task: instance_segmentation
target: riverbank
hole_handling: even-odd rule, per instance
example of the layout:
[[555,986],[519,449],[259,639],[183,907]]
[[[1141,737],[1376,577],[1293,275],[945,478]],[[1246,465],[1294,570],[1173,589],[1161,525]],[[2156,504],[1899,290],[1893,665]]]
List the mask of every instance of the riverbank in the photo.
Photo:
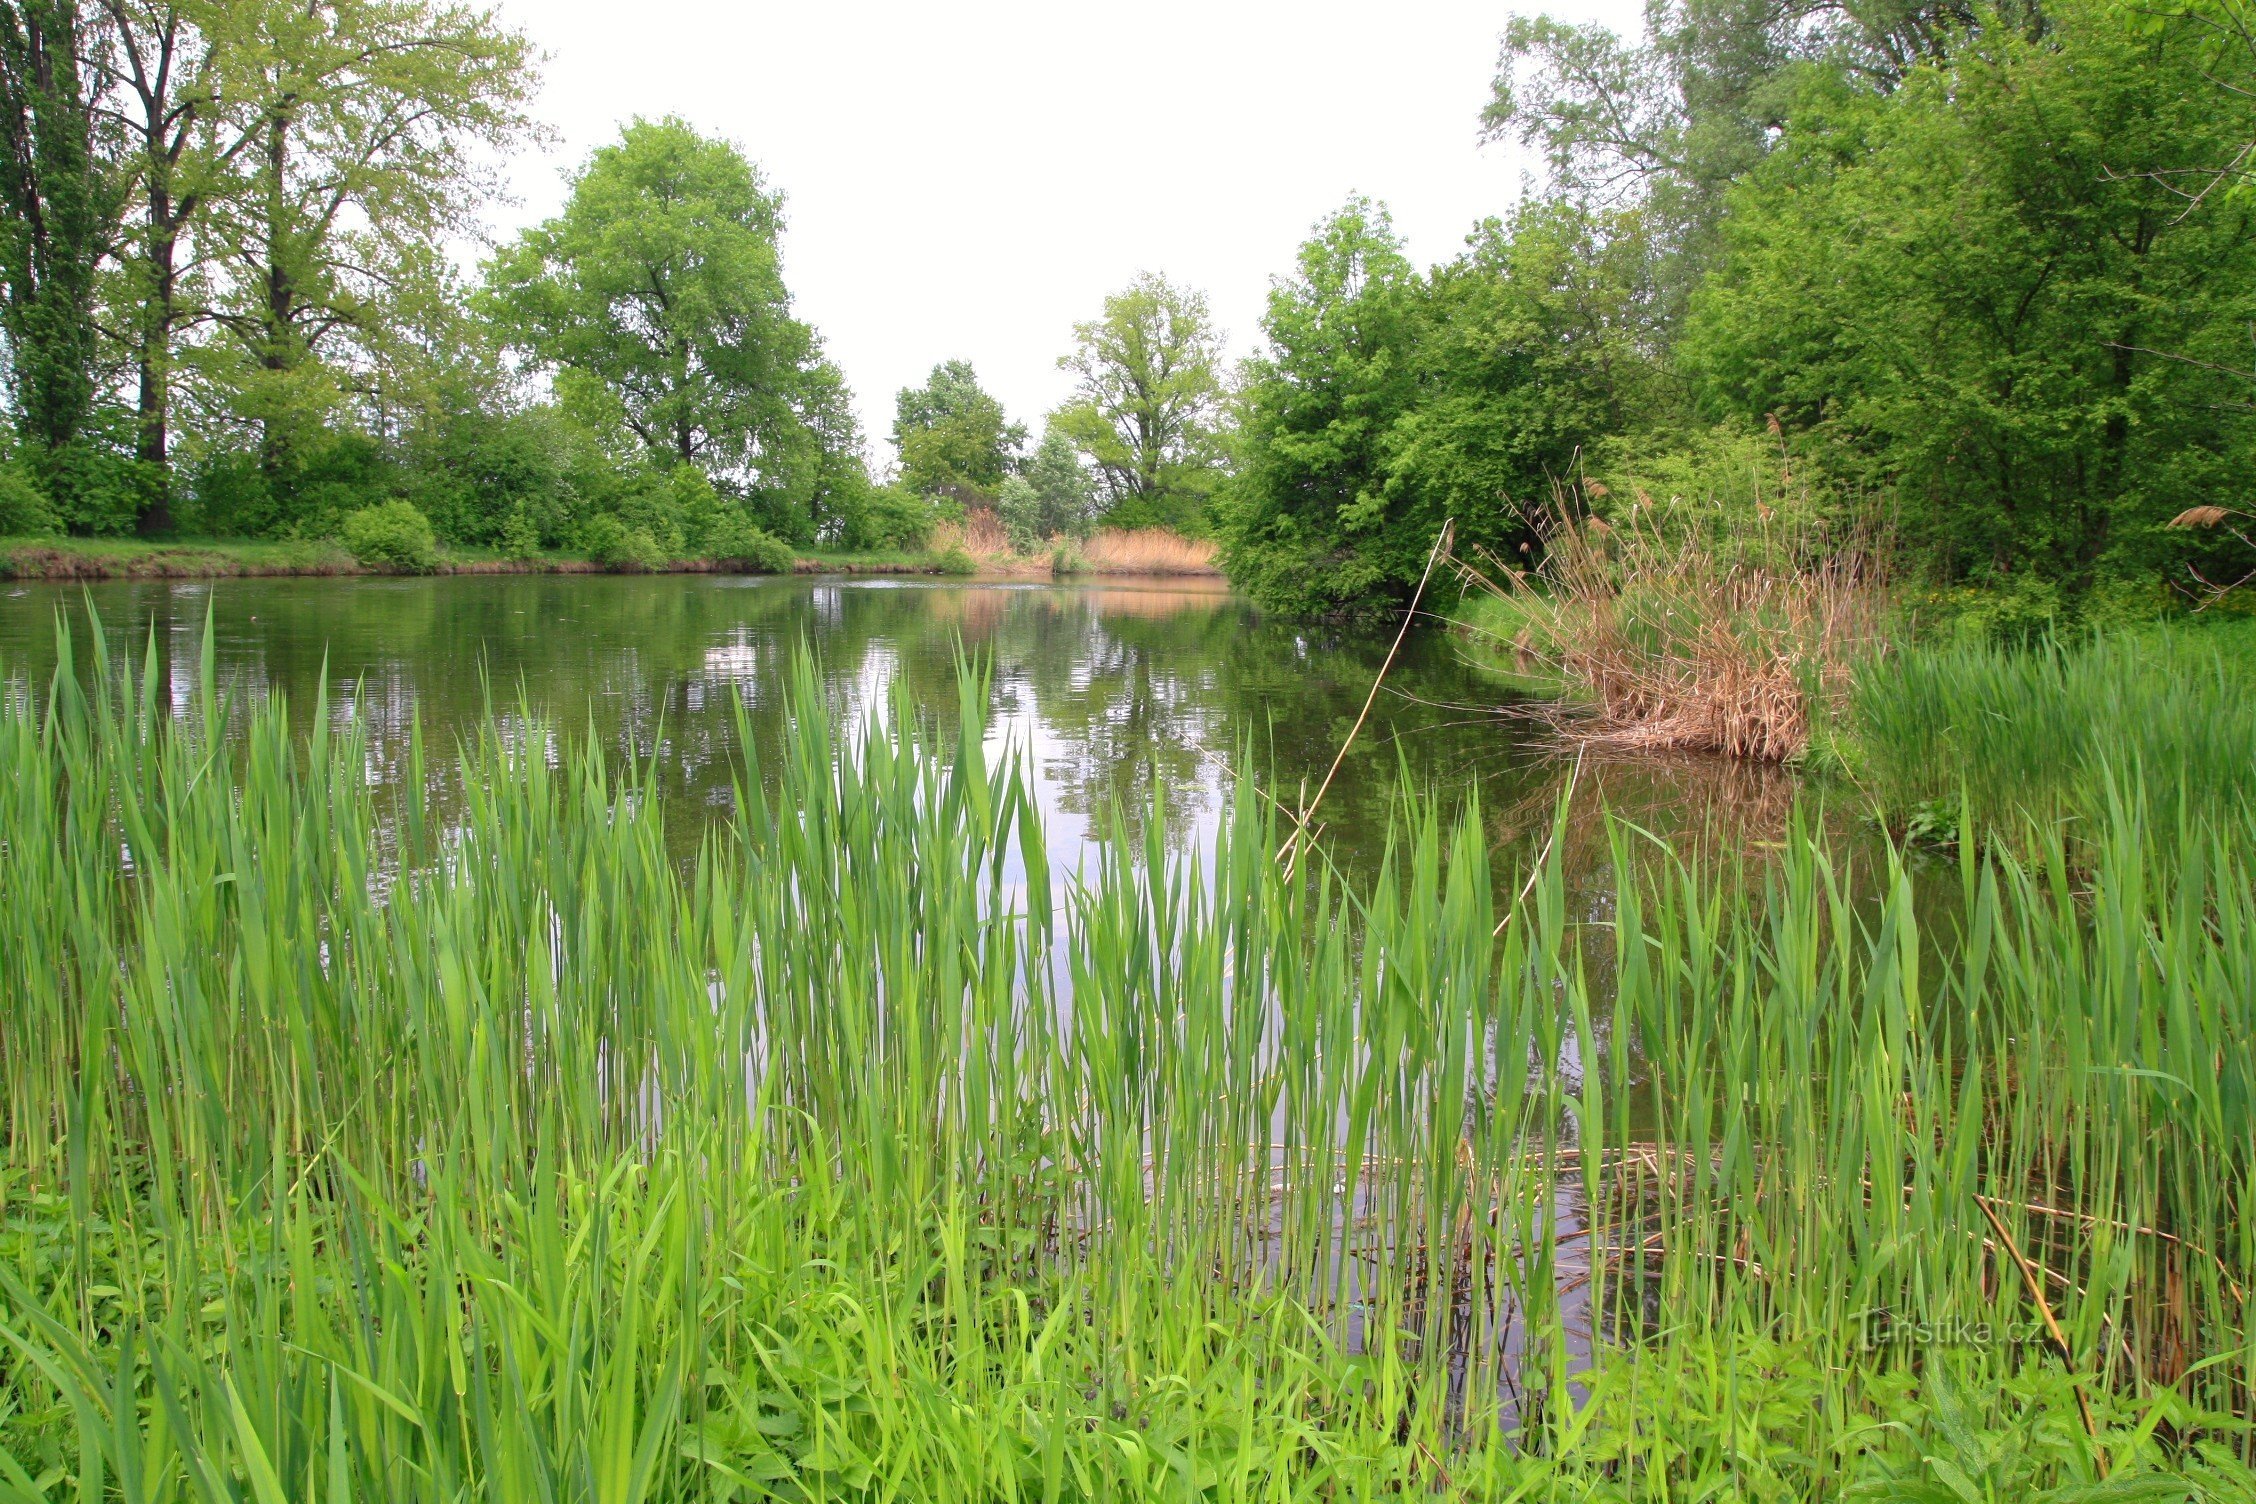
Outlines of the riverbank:
[[[258,577],[344,577],[386,573],[361,564],[342,548],[329,541],[170,540],[33,538],[0,540],[0,579],[60,582],[145,579],[183,580]],[[794,563],[794,573],[990,577],[1128,576],[1223,578],[1211,562],[1166,561],[1163,568],[1132,550],[1092,551],[1062,561],[1051,555],[968,554],[952,548],[893,552],[800,551]],[[444,575],[494,575],[638,573],[704,574],[749,572],[722,561],[689,558],[627,572],[577,555],[555,552],[512,558],[490,550],[448,549],[432,572]]]

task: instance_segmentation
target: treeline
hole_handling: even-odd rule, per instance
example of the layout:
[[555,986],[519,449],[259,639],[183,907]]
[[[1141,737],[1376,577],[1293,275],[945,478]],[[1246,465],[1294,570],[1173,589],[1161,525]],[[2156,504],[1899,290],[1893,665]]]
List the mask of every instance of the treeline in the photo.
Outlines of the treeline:
[[1604,515],[1698,513],[1700,526],[1760,527],[1781,512],[1887,528],[1910,581],[1997,621],[2153,611],[2177,585],[2199,595],[2256,567],[2238,531],[2256,455],[2256,202],[2246,176],[2256,135],[2256,46],[2245,11],[2071,0],[1985,5],[1660,0],[1639,46],[1595,27],[1524,18],[1512,22],[1483,130],[1540,147],[1551,166],[1547,192],[1477,231],[1457,260],[1421,273],[1407,262],[1380,206],[1357,200],[1323,223],[1271,296],[1261,354],[1239,392],[1235,474],[1216,506],[1231,570],[1269,604],[1318,613],[1396,604],[1413,589],[1443,520],[1455,518],[1461,554],[1524,559],[1557,499]]
[[1236,579],[1272,609],[1335,615],[1398,607],[1451,519],[1462,558],[1532,559],[1555,507],[1685,518],[1722,535],[1786,518],[1886,528],[1907,578],[2001,621],[2143,611],[2249,574],[2248,484],[2256,437],[2256,42],[2244,11],[2216,0],[2157,10],[2123,1],[1656,0],[1642,43],[1540,17],[1512,21],[1482,131],[1541,149],[1548,184],[1439,267],[1413,266],[1380,204],[1358,198],[1321,223],[1270,295],[1259,354],[1232,372],[1203,296],[1150,275],[1111,296],[1061,360],[1074,392],[1033,434],[954,360],[897,397],[897,474],[873,476],[844,377],[793,304],[781,270],[782,199],[738,149],[674,119],[635,122],[578,168],[565,207],[462,275],[444,249],[474,233],[502,155],[536,142],[534,49],[487,10],[427,0],[0,0],[0,333],[11,422],[0,470],[0,531],[326,538],[351,534],[406,561],[440,542],[523,553],[564,548],[626,563],[685,553],[775,561],[795,547],[912,548],[949,512],[991,506],[1023,548],[1105,523],[1214,534]]
[[528,554],[561,548],[624,564],[692,554],[787,563],[791,547],[916,548],[935,518],[967,503],[997,505],[1029,539],[1084,529],[1098,517],[1198,524],[1218,453],[1220,354],[1202,299],[1147,277],[1076,333],[1077,396],[1033,448],[960,362],[901,400],[899,483],[874,480],[845,379],[793,305],[779,259],[784,202],[739,150],[674,119],[636,121],[578,168],[562,212],[499,248],[467,279],[446,251],[476,234],[503,155],[537,143],[535,48],[487,9],[420,0],[0,0],[0,332],[10,421],[0,464],[0,534],[343,538],[367,557],[412,566],[442,543]]

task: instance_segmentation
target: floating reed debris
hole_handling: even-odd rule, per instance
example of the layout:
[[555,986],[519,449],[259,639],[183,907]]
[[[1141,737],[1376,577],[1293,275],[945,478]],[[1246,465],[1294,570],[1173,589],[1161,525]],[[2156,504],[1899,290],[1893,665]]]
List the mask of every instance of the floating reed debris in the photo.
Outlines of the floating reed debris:
[[[2256,1271],[2256,828],[2243,810],[2160,856],[2134,795],[2115,800],[2087,892],[2063,881],[2058,850],[1962,867],[1954,892],[1919,894],[1901,866],[1852,892],[1822,842],[1794,827],[1765,888],[1646,858],[1644,836],[1616,827],[1618,885],[1593,905],[1565,884],[1555,848],[1499,914],[1479,815],[1413,807],[1368,894],[1275,863],[1280,821],[1244,782],[1203,857],[1115,845],[1073,879],[1052,872],[1022,767],[986,753],[983,684],[965,682],[960,723],[934,736],[905,708],[842,739],[802,663],[793,736],[685,868],[668,859],[663,808],[635,769],[512,722],[462,747],[463,814],[433,822],[420,761],[399,794],[370,786],[360,725],[323,712],[299,738],[275,703],[224,707],[208,672],[177,718],[155,675],[72,662],[68,638],[51,690],[0,715],[0,1496],[41,1500],[673,1500],[1897,1497],[1947,1474],[1998,1500],[2092,1487],[2249,1498],[2255,1358],[2244,1296]],[[1988,1215],[2040,1276],[2067,1357],[2015,1336],[2038,1317]]]

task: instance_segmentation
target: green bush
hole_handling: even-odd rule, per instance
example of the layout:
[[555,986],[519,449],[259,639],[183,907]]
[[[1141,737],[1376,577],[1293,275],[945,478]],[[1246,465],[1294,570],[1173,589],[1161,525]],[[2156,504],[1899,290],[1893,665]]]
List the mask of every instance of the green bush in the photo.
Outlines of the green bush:
[[847,548],[876,550],[893,549],[912,551],[924,548],[937,517],[931,502],[899,485],[871,487],[859,508],[848,520],[848,525],[838,541]]
[[708,527],[701,551],[705,557],[755,573],[770,574],[789,574],[796,564],[796,554],[789,544],[757,526],[739,510],[731,508]]
[[939,573],[951,576],[970,576],[977,573],[978,563],[963,547],[955,546],[945,550],[936,556],[935,564]]
[[59,521],[45,491],[21,463],[11,461],[0,464],[0,536],[15,537],[44,536],[59,531]]
[[438,561],[437,539],[428,518],[410,502],[396,499],[348,513],[343,519],[340,535],[345,547],[362,566],[411,572],[428,572]]
[[538,557],[542,550],[541,532],[538,524],[521,503],[513,509],[503,524],[497,540],[498,546],[505,557],[514,560],[526,560]]
[[644,571],[658,568],[666,562],[666,553],[646,527],[629,525],[618,516],[606,513],[588,518],[581,528],[581,547],[590,559],[610,569],[626,572]]
[[1029,554],[1036,551],[1045,535],[1042,529],[1042,497],[1025,477],[1013,475],[1004,481],[997,495],[996,511],[1004,526],[1014,553]]

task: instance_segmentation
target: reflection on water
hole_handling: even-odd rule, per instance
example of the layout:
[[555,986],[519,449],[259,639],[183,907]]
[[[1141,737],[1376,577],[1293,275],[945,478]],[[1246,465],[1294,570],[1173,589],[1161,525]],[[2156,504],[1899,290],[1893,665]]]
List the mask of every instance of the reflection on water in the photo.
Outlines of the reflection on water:
[[[585,725],[651,764],[668,799],[709,808],[730,802],[738,760],[735,703],[742,695],[760,760],[772,768],[783,730],[785,673],[802,643],[814,653],[843,723],[879,712],[897,680],[917,714],[943,736],[958,723],[958,645],[991,664],[989,713],[994,741],[1024,754],[1046,817],[1053,862],[1070,871],[1116,816],[1137,836],[1155,808],[1178,852],[1212,832],[1236,769],[1250,765],[1288,805],[1315,787],[1355,721],[1389,638],[1274,622],[1221,588],[1181,583],[973,584],[905,579],[489,576],[428,579],[291,579],[0,587],[0,666],[19,692],[52,671],[54,616],[93,605],[116,649],[139,653],[153,631],[168,695],[185,703],[209,613],[221,675],[240,694],[283,690],[304,717],[325,683],[333,714],[367,717],[373,778],[403,778],[410,722],[419,715],[433,763],[493,704],[576,734]],[[1346,869],[1374,864],[1403,783],[1452,801],[1478,790],[1502,865],[1517,868],[1547,833],[1558,788],[1572,762],[1534,725],[1494,713],[1497,689],[1437,633],[1411,639],[1323,803],[1324,844]],[[1734,842],[1763,839],[1784,822],[1793,780],[1694,760],[1649,760],[1583,769],[1588,791],[1667,835],[1715,824]],[[696,821],[676,819],[670,835],[686,852],[697,838]],[[1605,843],[1593,840],[1576,865],[1596,879]],[[424,796],[442,809],[451,798],[438,772]]]

